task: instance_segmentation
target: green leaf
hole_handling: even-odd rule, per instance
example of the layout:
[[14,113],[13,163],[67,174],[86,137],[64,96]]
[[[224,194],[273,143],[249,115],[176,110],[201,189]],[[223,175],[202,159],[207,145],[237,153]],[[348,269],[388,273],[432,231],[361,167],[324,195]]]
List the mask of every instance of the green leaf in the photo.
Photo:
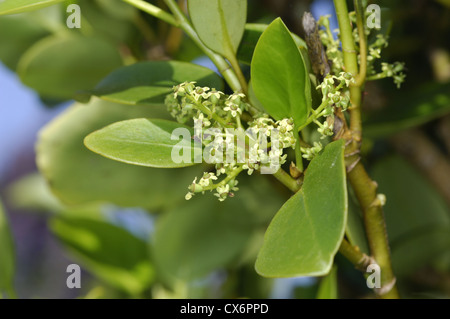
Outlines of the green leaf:
[[147,244],[143,241],[135,237],[123,229],[102,221],[78,217],[72,216],[59,217],[51,219],[50,226],[52,231],[83,266],[93,274],[106,282],[135,296],[141,293],[149,287],[154,278],[154,270],[149,258]]
[[165,214],[157,221],[154,238],[153,255],[159,271],[170,280],[172,277],[186,280],[190,280],[202,277],[217,269],[226,265],[237,258],[241,251],[245,248],[251,234],[248,228],[240,223],[240,219],[246,210],[233,200],[222,203],[212,196],[206,197],[196,197],[182,205]]
[[273,186],[267,177],[255,175],[251,176],[244,175],[239,177],[239,191],[234,198],[221,203],[211,194],[195,196],[191,201],[185,202],[166,213],[157,220],[153,243],[154,243],[153,251],[155,263],[163,276],[187,280],[204,276],[210,272],[229,265],[233,266],[253,263],[262,242],[261,238],[261,231],[270,221],[274,214],[285,201],[285,197],[273,191]]
[[[255,49],[259,39],[263,33],[269,25],[265,24],[256,24],[250,23],[245,25],[245,31],[240,45],[237,53],[237,57],[240,62],[250,65],[252,60]],[[307,50],[307,46],[303,39],[295,34],[291,33],[296,44],[301,50],[303,49]]]
[[63,99],[72,98],[77,91],[92,89],[103,78],[113,70],[122,65],[122,61],[118,49],[102,38],[94,37],[85,37],[72,34],[61,36],[52,36],[45,38],[34,45],[24,54],[19,63],[18,68],[18,73],[23,83],[29,86],[42,95],[54,98],[59,98]]
[[[135,119],[115,123],[110,125],[87,136],[84,142],[87,147],[94,152],[111,159],[130,164],[158,168],[174,168],[191,166],[196,164],[193,157],[195,150],[195,146],[191,137],[193,134],[192,130],[188,127],[172,121],[152,119]],[[178,163],[172,160],[172,152],[177,145],[190,152],[190,161]],[[185,137],[180,141],[177,135],[173,135],[176,129],[184,129],[189,135],[189,137]],[[198,152],[202,153],[201,147]],[[172,139],[172,135],[177,138]]]
[[174,61],[147,61],[120,68],[114,71],[101,81],[91,93],[103,99],[119,103],[134,105],[163,105],[166,95],[171,93],[174,86],[186,81],[196,81],[198,86],[207,86],[221,90],[223,89],[223,81],[216,73],[207,68],[189,63]]
[[91,28],[95,35],[104,37],[111,41],[120,45],[127,45],[134,49],[134,47],[139,45],[136,41],[140,33],[137,29],[135,22],[135,19],[137,12],[136,8],[121,0],[109,0],[105,1],[95,0],[78,0],[77,2],[81,9],[82,16],[81,19],[81,28]]
[[199,37],[206,46],[220,54],[228,58],[235,56],[244,32],[247,15],[247,1],[237,0],[189,0],[188,3],[190,17]]
[[338,250],[344,234],[347,218],[347,201],[346,178],[344,160],[344,141],[340,140],[330,144],[325,148],[324,153],[312,160],[306,173],[303,188],[289,199],[279,211],[272,221],[266,233],[264,243],[261,249],[255,266],[258,273],[266,277],[318,276],[327,274],[331,268],[334,257]]
[[278,18],[268,27],[259,40],[254,53],[251,69],[252,83],[255,95],[262,104],[267,112],[277,120],[284,118],[293,118],[296,126],[299,127],[305,123],[311,108],[311,88],[309,76],[302,56],[291,34],[280,18]]
[[394,271],[397,276],[405,276],[424,266],[443,253],[450,250],[450,211],[443,199],[421,175],[404,160],[399,157],[390,157],[377,163],[373,170],[372,175],[379,185],[379,192],[386,195],[387,201],[384,208],[388,233],[391,247]]
[[[52,191],[64,204],[75,205],[100,201],[107,201],[125,207],[141,206],[152,210],[177,204],[179,200],[183,202],[187,186],[191,183],[195,174],[199,173],[199,167],[168,170],[155,169],[125,164],[105,158],[88,150],[83,144],[84,138],[90,133],[115,122],[129,119],[146,117],[163,118],[167,113],[165,109],[157,107],[147,108],[136,108],[95,99],[88,104],[76,104],[69,108],[49,124],[41,131],[37,146],[37,162],[39,169],[48,182]],[[177,183],[172,183],[173,179],[177,179]]]
[[14,277],[15,273],[15,257],[13,240],[10,229],[3,207],[1,200],[0,202],[0,300],[2,291],[6,292],[10,298],[15,297],[13,286]]
[[97,0],[95,1],[98,5],[98,6],[112,17],[123,20],[130,20],[134,19],[134,15],[136,14],[136,8],[127,3],[126,3],[121,0]]
[[8,188],[8,192],[7,194],[13,207],[17,209],[31,210],[33,211],[59,213],[65,208],[56,197],[52,194],[48,185],[42,175],[38,173],[33,173],[17,180]]
[[446,114],[450,113],[450,91],[449,89],[450,83],[444,84],[431,84],[416,90],[412,93],[408,92],[401,94],[397,94],[392,98],[392,102],[387,107],[380,111],[371,115],[364,123],[364,134],[369,137],[384,137],[409,128],[422,125],[432,120],[440,117]]
[[65,0],[5,0],[0,2],[0,15],[13,14],[29,11],[36,10],[44,7],[54,5]]
[[0,60],[10,69],[15,70],[22,55],[29,47],[42,38],[48,35],[49,31],[44,27],[31,19],[29,14],[21,15],[0,17]]
[[329,274],[321,280],[317,294],[316,300],[317,299],[338,299],[338,291],[337,272],[337,268],[338,267],[334,266]]

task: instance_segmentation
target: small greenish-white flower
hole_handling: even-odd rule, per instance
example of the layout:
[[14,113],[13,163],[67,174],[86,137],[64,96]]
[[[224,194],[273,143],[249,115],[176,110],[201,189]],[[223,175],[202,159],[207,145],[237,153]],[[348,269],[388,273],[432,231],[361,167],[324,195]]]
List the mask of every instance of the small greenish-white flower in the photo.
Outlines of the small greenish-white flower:
[[319,142],[314,142],[314,146],[310,148],[301,148],[302,153],[305,153],[302,155],[304,159],[311,160],[317,155],[318,155],[323,148],[322,144]]
[[322,125],[319,126],[318,131],[322,136],[321,139],[328,137],[326,136],[331,136],[334,134],[333,129],[334,127],[327,122],[329,121],[325,121]]
[[217,90],[213,88],[209,93],[209,100],[213,105],[218,104],[222,97],[222,96],[226,95],[222,92],[218,91]]
[[341,92],[339,91],[334,91],[336,92],[332,92],[328,93],[327,97],[335,104],[340,102],[341,100]]
[[198,116],[193,118],[195,126],[208,127],[212,124],[211,123],[209,119],[205,117],[203,113],[200,113]]
[[233,117],[236,117],[241,115],[242,114],[242,110],[239,105],[235,103],[232,101],[229,100],[225,102],[226,108],[225,106],[224,111],[229,112],[230,112]]
[[254,171],[259,169],[260,167],[261,166],[257,163],[253,163],[249,162],[243,165],[243,167],[244,170],[247,170],[247,174],[250,175],[252,175]]
[[234,94],[230,95],[229,100],[230,100],[236,103],[236,104],[240,104],[243,99],[245,99],[245,94],[241,93],[232,93]]
[[216,175],[214,173],[208,172],[210,173],[204,173],[203,177],[200,179],[199,184],[201,187],[206,188],[210,186],[213,182],[213,181],[218,179]]
[[217,187],[216,190],[217,193],[213,194],[222,202],[225,201],[229,195],[230,191],[230,187],[227,183],[226,185]]
[[188,188],[191,193],[196,193],[203,192],[203,187],[201,185],[197,184],[197,177],[195,177],[194,181],[192,183]]
[[185,196],[185,200],[189,200],[192,199],[192,198],[195,194],[191,192],[188,192]]
[[375,59],[380,59],[381,57],[381,49],[379,48],[371,48],[373,47],[369,48],[369,53],[368,60],[371,61]]
[[344,80],[346,85],[348,87],[351,85],[349,84],[355,83],[355,80],[352,74],[348,72],[341,72],[340,74],[340,78],[343,82]]
[[283,119],[279,121],[276,123],[279,131],[283,134],[290,132],[294,130],[294,122],[292,119],[288,118],[287,119]]
[[229,181],[227,185],[229,185],[229,186],[232,192],[233,191],[237,191],[240,189],[237,186],[239,182],[235,179],[234,179],[230,181]]
[[194,91],[192,92],[192,96],[194,99],[194,100],[198,102],[200,99],[201,98],[205,99],[206,100],[208,99],[210,95],[209,95],[208,91],[211,89],[207,87],[196,87]]

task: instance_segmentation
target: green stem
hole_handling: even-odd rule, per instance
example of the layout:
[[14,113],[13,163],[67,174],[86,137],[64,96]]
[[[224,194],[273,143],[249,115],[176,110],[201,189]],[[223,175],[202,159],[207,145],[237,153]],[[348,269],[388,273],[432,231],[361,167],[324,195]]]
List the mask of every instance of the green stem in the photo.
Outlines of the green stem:
[[298,130],[295,130],[296,134],[295,133],[296,138],[295,151],[296,165],[297,169],[301,172],[305,171],[304,170],[303,160],[301,148],[301,142]]
[[[352,28],[348,12],[347,4],[345,0],[334,0],[340,31],[340,37],[342,44],[342,48],[344,60],[345,70],[350,73],[356,78],[358,74],[358,68],[357,53],[353,37]],[[361,87],[354,84],[350,88],[351,102],[352,106],[350,108],[351,124],[351,130],[354,135],[354,138],[358,143],[361,139],[362,126],[360,109],[361,95]]]
[[213,112],[207,107],[200,103],[195,102],[195,106],[201,111],[206,114],[211,118],[218,122],[224,127],[233,128],[231,127],[234,127],[221,117],[217,115],[217,114]]
[[141,10],[153,16],[170,24],[175,26],[179,26],[179,24],[175,18],[169,13],[163,10],[158,7],[151,4],[142,0],[122,0],[127,3],[128,3]]
[[384,73],[381,73],[367,77],[366,80],[367,81],[371,81],[378,80],[382,79],[387,78],[387,74],[383,72]]
[[273,175],[273,176],[285,186],[294,193],[298,192],[300,189],[302,184],[302,180],[298,179],[298,180],[293,179],[292,177],[281,168]]
[[342,255],[354,265],[356,269],[365,272],[367,271],[367,267],[370,263],[371,262],[370,257],[365,254],[361,252],[359,248],[352,245],[345,239],[344,239],[341,244],[339,251]]
[[[386,226],[383,214],[382,204],[377,197],[377,184],[371,180],[364,167],[359,161],[359,156],[357,153],[360,147],[361,135],[362,129],[361,118],[362,86],[355,84],[350,87],[350,91],[352,107],[351,108],[350,127],[352,138],[347,152],[357,154],[347,158],[348,167],[349,167],[348,177],[357,197],[364,215],[364,222],[371,253],[377,263],[381,269],[381,289],[377,290],[378,294],[383,298],[399,298],[398,292],[395,283],[395,277],[392,270],[389,246],[387,235]],[[346,0],[334,0],[337,15],[340,29],[340,36],[342,44],[346,71],[351,73],[355,76],[358,72],[357,58],[347,6]]]
[[204,53],[208,56],[218,69],[234,92],[242,92],[244,91],[237,76],[225,59],[221,55],[217,54],[204,45],[204,44],[201,40],[191,24],[178,5],[175,0],[164,0],[164,1],[174,15],[179,25],[185,32]]
[[317,109],[312,111],[312,113],[313,113],[301,127],[297,129],[298,131],[299,132],[303,130],[305,128],[310,124],[319,118],[322,111],[327,107],[329,103],[329,99],[327,98],[323,100],[321,104]]
[[227,184],[232,180],[236,178],[243,170],[243,165],[240,165],[233,171],[223,180],[217,184],[214,184],[211,186],[203,188],[197,192],[209,191],[217,189],[219,187],[225,186]]
[[360,63],[360,70],[358,76],[356,77],[356,81],[355,86],[359,87],[363,86],[366,80],[367,70],[367,39],[365,31],[364,11],[363,9],[362,0],[354,0],[354,5],[356,10],[357,20],[357,25],[359,36],[359,41]]
[[398,298],[398,292],[395,285],[395,277],[391,265],[390,252],[385,221],[381,202],[377,198],[377,183],[371,180],[362,164],[359,163],[349,172],[348,177],[364,213],[364,222],[371,253],[381,269],[381,278],[382,288],[392,286],[392,289],[380,295],[384,298]]
[[233,54],[231,54],[228,59],[235,73],[238,78],[242,88],[242,92],[246,95],[248,95],[248,86],[247,81],[244,75],[237,59],[235,55]]

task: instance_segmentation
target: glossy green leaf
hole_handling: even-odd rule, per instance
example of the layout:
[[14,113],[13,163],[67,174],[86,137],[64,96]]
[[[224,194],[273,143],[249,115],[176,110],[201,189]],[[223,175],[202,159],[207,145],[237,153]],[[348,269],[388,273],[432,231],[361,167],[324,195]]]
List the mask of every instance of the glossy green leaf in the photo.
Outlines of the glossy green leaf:
[[379,185],[379,192],[385,194],[388,199],[384,208],[393,262],[394,271],[398,277],[407,275],[431,262],[436,257],[450,249],[450,211],[445,202],[427,181],[412,167],[404,160],[398,157],[391,157],[379,162],[374,168],[372,175]]
[[277,120],[284,118],[293,118],[296,126],[298,127],[304,124],[307,118],[311,108],[311,88],[309,76],[304,60],[291,34],[280,18],[278,18],[267,28],[259,40],[254,53],[251,69],[252,83],[255,95],[262,104],[267,112]]
[[10,297],[14,297],[13,283],[14,279],[15,271],[15,257],[13,240],[10,229],[3,207],[1,200],[0,203],[0,300],[3,291]]
[[0,2],[0,15],[13,14],[29,11],[36,10],[44,7],[54,5],[65,0],[4,0]]
[[[115,122],[129,119],[146,117],[163,118],[167,112],[162,108],[157,107],[147,108],[136,108],[95,99],[88,104],[75,104],[50,123],[41,131],[37,147],[37,162],[39,169],[48,182],[54,194],[66,204],[74,205],[100,201],[107,201],[125,207],[141,206],[150,209],[156,209],[173,205],[184,200],[187,185],[191,183],[194,175],[198,173],[200,168],[190,168],[167,170],[155,169],[125,164],[105,158],[88,150],[83,144],[84,138],[90,133]],[[177,179],[177,183],[172,183],[173,179]]]
[[69,216],[53,218],[50,222],[50,227],[53,232],[80,263],[84,267],[97,277],[112,285],[121,289],[132,295],[137,295],[141,293],[149,287],[154,278],[154,270],[149,258],[147,244],[143,241],[135,237],[123,229],[105,222],[86,218],[81,218],[73,215]]
[[372,114],[364,123],[364,134],[369,137],[384,137],[409,128],[422,125],[432,120],[440,117],[446,114],[450,113],[450,83],[444,84],[433,84],[414,91],[396,95],[388,106],[379,112]]
[[346,178],[344,160],[344,142],[340,140],[332,143],[327,146],[322,154],[312,160],[307,171],[302,189],[289,199],[279,211],[272,221],[266,233],[264,243],[261,249],[255,266],[258,273],[266,277],[318,276],[327,274],[331,268],[334,257],[338,250],[344,234],[347,218],[347,199]]
[[122,62],[118,49],[102,38],[94,37],[84,37],[79,35],[71,34],[69,35],[48,37],[38,42],[34,45],[24,54],[19,63],[17,71],[23,83],[29,86],[44,96],[63,99],[72,98],[77,91],[92,89],[103,78],[113,70],[121,66]]
[[[191,166],[196,164],[193,157],[195,151],[195,147],[191,137],[193,134],[192,130],[188,127],[172,121],[152,119],[133,119],[112,124],[87,136],[84,142],[87,147],[94,152],[111,159],[130,164],[159,168],[175,168]],[[192,154],[189,155],[190,161],[178,163],[172,159],[172,153],[175,146],[179,146]],[[179,140],[178,135],[173,135],[176,129],[183,129],[190,135]],[[201,147],[198,152],[202,152]]]
[[329,274],[321,280],[317,294],[316,300],[317,299],[338,299],[338,293],[337,268],[338,267],[334,266]]
[[174,61],[147,61],[123,67],[114,71],[101,81],[91,93],[103,99],[119,103],[134,105],[159,105],[163,104],[167,94],[171,93],[174,86],[186,81],[196,81],[198,86],[207,86],[219,90],[223,90],[223,81],[216,73],[207,68],[189,63]]
[[[240,45],[237,53],[237,57],[240,62],[250,65],[252,60],[255,49],[259,39],[263,33],[269,25],[265,24],[256,24],[250,23],[245,25],[245,31]],[[307,50],[307,46],[304,40],[295,34],[291,33],[296,44],[300,49]],[[306,54],[307,57],[307,51]]]
[[190,17],[195,28],[201,40],[207,47],[228,58],[235,56],[244,32],[247,15],[247,1],[237,0],[189,0],[188,5]]

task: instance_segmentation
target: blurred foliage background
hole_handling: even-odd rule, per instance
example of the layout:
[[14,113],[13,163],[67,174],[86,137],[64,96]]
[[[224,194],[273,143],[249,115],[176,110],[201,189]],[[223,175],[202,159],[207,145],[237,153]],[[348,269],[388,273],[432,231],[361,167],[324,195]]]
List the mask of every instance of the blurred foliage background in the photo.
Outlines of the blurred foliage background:
[[[210,65],[198,49],[181,31],[138,11],[121,1],[103,0],[81,0],[66,2],[34,12],[0,17],[1,98],[0,103],[0,187],[6,220],[0,219],[0,291],[9,292],[14,285],[20,298],[129,297],[148,298],[195,297],[311,298],[324,295],[324,287],[330,287],[339,298],[363,298],[371,295],[362,276],[342,256],[337,256],[337,269],[325,280],[306,278],[271,280],[258,277],[253,266],[265,229],[273,216],[290,194],[273,179],[260,176],[243,180],[239,195],[222,205],[212,198],[184,202],[186,187],[202,169],[161,170],[130,166],[103,158],[87,150],[81,142],[87,134],[115,121],[140,117],[168,117],[163,107],[131,107],[93,99],[87,104],[77,103],[71,106],[74,99],[83,101],[82,91],[91,89],[110,72],[120,66],[138,61],[175,59]],[[446,0],[370,1],[381,6],[383,23],[391,28],[389,46],[382,54],[385,62],[404,61],[407,67],[407,81],[399,90],[388,80],[367,83],[364,99],[364,160],[388,200],[385,211],[395,271],[403,298],[450,298],[450,2]],[[301,17],[306,10],[316,14],[333,14],[332,0],[249,0],[248,23],[269,23],[279,15],[294,33],[302,37]],[[66,6],[70,3],[80,4],[83,26],[78,30],[68,30],[66,26]],[[83,269],[81,289],[68,289],[66,267],[72,263],[80,264]],[[8,219],[13,233],[16,260],[7,262],[8,244],[1,236],[5,233]],[[359,209],[355,200],[350,206],[350,223],[361,223]],[[210,211],[219,211],[220,218],[211,217]],[[36,93],[17,85],[19,80]],[[38,129],[56,115],[56,118],[36,133]],[[150,1],[164,8],[164,1]],[[33,146],[36,141],[37,159]]]

